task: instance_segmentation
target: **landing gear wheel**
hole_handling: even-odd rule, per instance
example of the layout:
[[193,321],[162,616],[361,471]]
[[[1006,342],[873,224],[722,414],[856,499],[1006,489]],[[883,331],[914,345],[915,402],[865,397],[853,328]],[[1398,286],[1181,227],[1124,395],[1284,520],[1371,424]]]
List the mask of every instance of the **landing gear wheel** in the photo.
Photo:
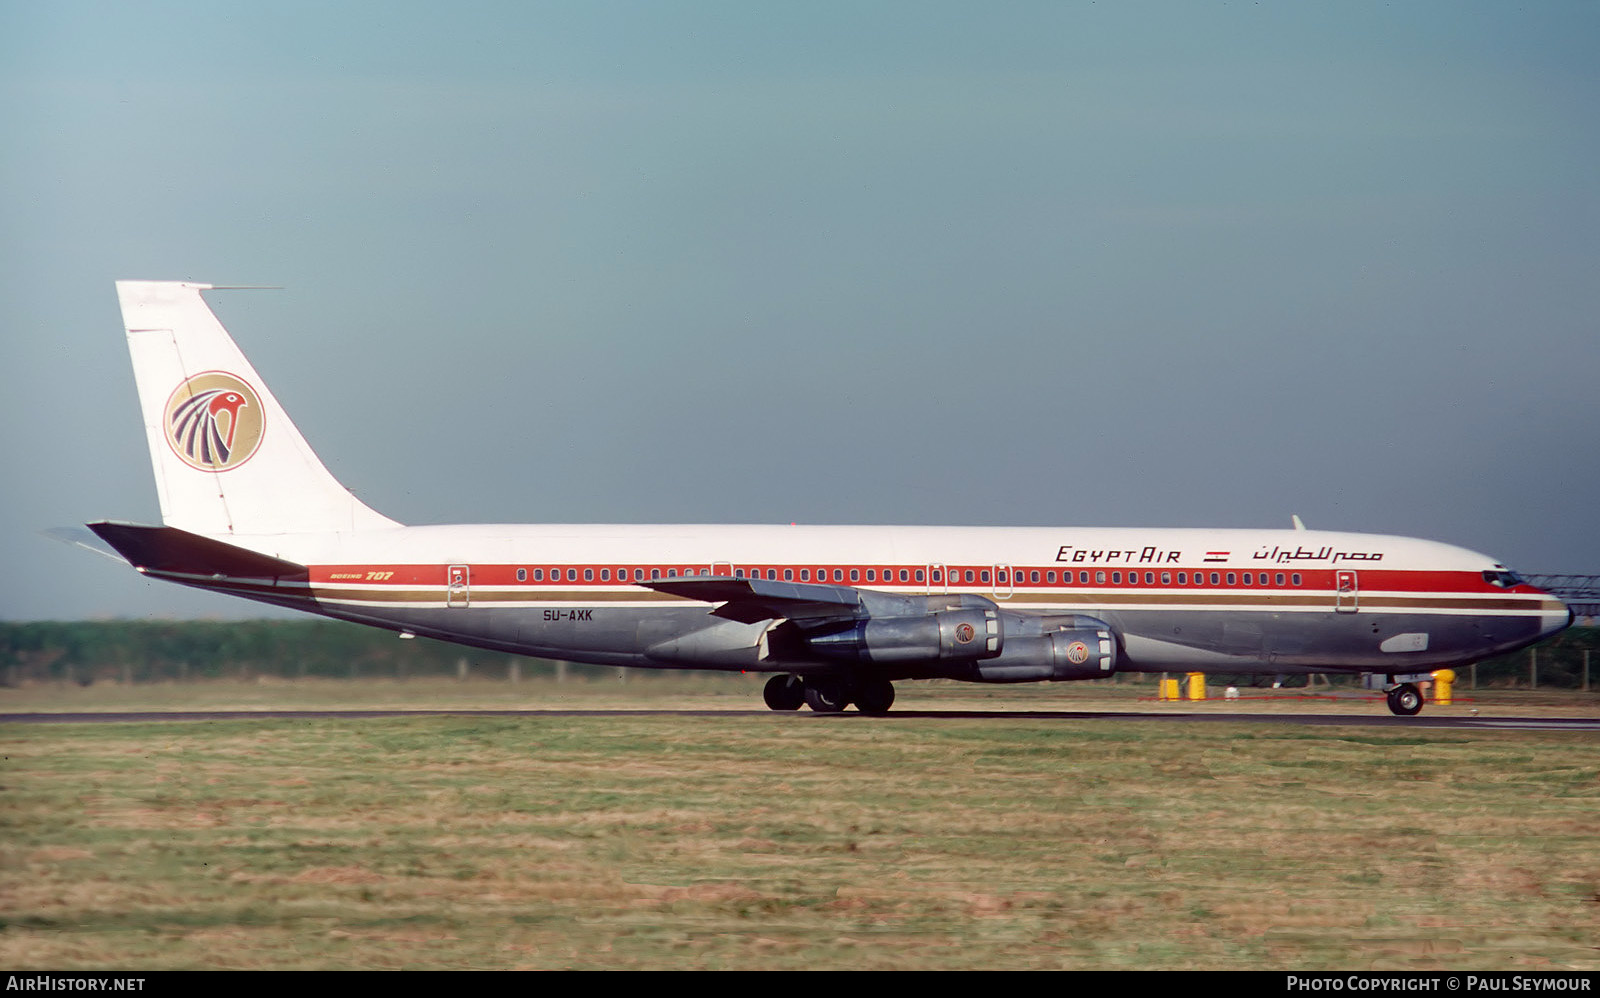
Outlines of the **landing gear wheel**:
[[1418,687],[1407,682],[1386,693],[1388,706],[1392,713],[1403,716],[1413,716],[1420,712],[1424,704],[1424,699]]
[[798,710],[806,700],[806,687],[800,677],[790,674],[783,674],[772,677],[766,684],[763,691],[763,698],[769,708],[776,711],[791,711]]
[[843,711],[850,701],[848,687],[841,680],[829,678],[821,678],[805,682],[805,700],[812,710],[819,713],[835,713]]
[[895,699],[895,691],[892,683],[886,680],[865,680],[858,684],[854,698],[858,710],[866,714],[882,714],[888,712]]

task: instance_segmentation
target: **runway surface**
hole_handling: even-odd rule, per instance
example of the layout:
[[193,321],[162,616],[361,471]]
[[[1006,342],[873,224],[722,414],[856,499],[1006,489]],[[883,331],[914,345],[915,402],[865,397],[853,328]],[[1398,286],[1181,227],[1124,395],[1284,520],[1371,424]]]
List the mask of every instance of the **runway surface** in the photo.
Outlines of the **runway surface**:
[[1378,714],[1294,714],[1040,711],[908,710],[874,716],[848,711],[837,714],[817,714],[804,710],[785,715],[765,710],[652,710],[630,709],[606,710],[554,709],[330,710],[256,710],[14,713],[0,714],[0,724],[123,723],[173,721],[362,719],[421,716],[556,718],[603,717],[789,717],[800,723],[891,723],[908,720],[985,720],[999,723],[1014,720],[1196,722],[1203,723],[1240,723],[1407,728],[1504,729],[1600,732],[1600,718],[1546,718],[1515,716],[1420,716],[1406,717]]

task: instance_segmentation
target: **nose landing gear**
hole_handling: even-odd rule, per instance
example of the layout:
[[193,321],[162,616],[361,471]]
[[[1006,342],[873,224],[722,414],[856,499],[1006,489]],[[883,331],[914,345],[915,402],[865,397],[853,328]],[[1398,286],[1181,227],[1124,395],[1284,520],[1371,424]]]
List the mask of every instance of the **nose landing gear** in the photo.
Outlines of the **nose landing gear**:
[[1404,716],[1413,716],[1420,712],[1424,704],[1424,698],[1419,688],[1411,683],[1403,683],[1386,692],[1387,705],[1393,714]]

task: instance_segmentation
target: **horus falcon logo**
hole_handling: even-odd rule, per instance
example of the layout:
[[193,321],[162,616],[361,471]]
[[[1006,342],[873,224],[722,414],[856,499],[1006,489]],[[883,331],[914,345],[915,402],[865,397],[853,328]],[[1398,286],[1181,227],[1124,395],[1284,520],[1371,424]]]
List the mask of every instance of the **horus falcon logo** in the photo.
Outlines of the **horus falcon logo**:
[[170,397],[165,409],[164,428],[166,439],[175,452],[186,464],[201,471],[222,472],[239,466],[249,459],[260,446],[264,428],[263,408],[256,392],[239,377],[219,371],[211,371],[194,376],[181,383]]

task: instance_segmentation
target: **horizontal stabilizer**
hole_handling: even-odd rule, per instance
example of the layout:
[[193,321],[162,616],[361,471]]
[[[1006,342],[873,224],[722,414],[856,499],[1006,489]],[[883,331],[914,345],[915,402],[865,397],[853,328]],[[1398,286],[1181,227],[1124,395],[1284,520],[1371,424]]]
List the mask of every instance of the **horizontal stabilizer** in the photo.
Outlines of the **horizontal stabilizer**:
[[720,617],[744,623],[783,618],[800,619],[857,615],[863,607],[860,591],[850,587],[719,576],[692,576],[645,581],[636,584],[655,590],[708,603],[724,603],[712,613]]
[[248,580],[307,580],[310,574],[305,566],[171,527],[161,527],[103,521],[86,525],[140,571],[160,574]]

